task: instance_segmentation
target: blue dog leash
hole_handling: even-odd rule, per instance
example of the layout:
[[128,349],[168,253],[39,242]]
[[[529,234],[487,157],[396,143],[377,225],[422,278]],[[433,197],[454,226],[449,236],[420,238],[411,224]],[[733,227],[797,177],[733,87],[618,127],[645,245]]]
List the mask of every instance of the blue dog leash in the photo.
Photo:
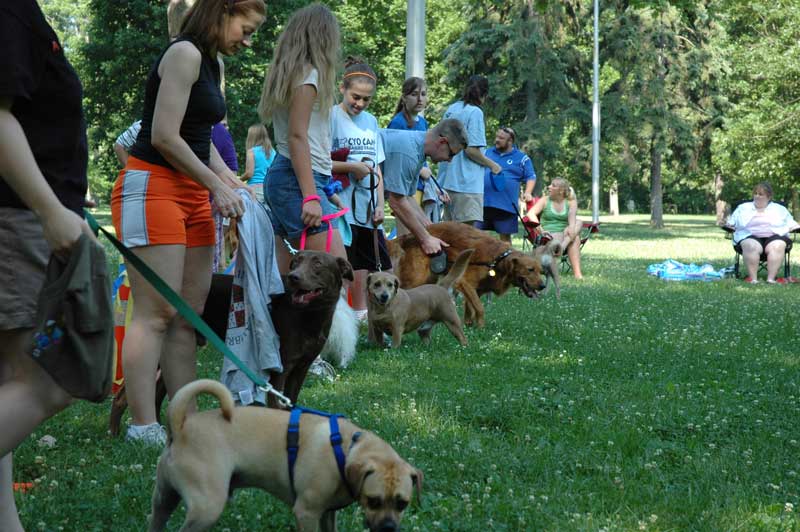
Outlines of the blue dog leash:
[[[345,473],[346,456],[342,448],[342,437],[339,428],[338,418],[346,418],[340,414],[333,414],[309,408],[296,406],[291,410],[287,434],[287,449],[290,484],[293,493],[296,497],[294,486],[294,469],[299,449],[299,427],[301,415],[307,413],[329,418],[330,436],[330,441],[341,479],[352,498],[356,500],[356,495],[346,478]],[[363,433],[355,432],[351,440],[351,449]]]

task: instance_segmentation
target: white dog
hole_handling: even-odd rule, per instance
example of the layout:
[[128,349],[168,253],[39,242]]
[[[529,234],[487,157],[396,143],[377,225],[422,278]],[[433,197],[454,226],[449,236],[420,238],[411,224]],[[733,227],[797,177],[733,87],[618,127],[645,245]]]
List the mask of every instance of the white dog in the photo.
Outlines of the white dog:
[[342,369],[346,368],[355,357],[356,347],[359,335],[359,324],[353,309],[348,305],[346,293],[344,289],[337,304],[328,338],[320,355],[324,360]]

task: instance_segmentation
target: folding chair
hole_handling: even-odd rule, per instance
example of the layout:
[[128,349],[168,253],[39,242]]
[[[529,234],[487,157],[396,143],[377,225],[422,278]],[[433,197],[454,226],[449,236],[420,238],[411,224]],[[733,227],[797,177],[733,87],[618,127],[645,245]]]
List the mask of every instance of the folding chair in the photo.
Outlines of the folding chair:
[[[784,261],[783,277],[787,279],[791,279],[791,274],[790,253],[800,231],[800,227],[790,232],[790,241],[787,245],[785,250]],[[735,252],[734,265],[734,274],[736,278],[740,278],[740,266],[742,254],[741,244],[732,244]],[[759,258],[759,267],[758,272],[766,271],[767,265],[767,257],[764,251]],[[720,228],[725,232],[725,238],[732,240],[735,228],[729,225],[724,225]]]

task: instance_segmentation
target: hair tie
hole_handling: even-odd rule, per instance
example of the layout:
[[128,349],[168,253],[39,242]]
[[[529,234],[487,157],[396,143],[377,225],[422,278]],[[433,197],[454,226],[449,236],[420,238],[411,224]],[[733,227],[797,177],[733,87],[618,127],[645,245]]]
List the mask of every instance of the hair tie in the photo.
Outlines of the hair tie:
[[377,78],[373,75],[366,72],[357,71],[353,72],[347,73],[343,76],[343,79],[350,77],[357,76],[363,76],[367,77],[371,79],[375,82],[377,82]]

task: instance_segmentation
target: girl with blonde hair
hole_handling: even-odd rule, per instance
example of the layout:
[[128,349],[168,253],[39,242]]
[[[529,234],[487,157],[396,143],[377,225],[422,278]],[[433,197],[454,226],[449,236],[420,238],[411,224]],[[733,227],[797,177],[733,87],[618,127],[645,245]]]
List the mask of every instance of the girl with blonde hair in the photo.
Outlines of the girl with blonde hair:
[[[275,234],[288,240],[297,249],[302,231],[307,228],[307,249],[325,250],[327,225],[322,224],[322,216],[334,213],[335,209],[322,190],[332,175],[330,111],[334,103],[335,75],[340,46],[339,24],[332,12],[322,4],[312,4],[293,13],[278,41],[264,84],[259,109],[262,120],[273,124],[277,154],[267,174],[264,196],[271,209],[270,213]],[[329,252],[339,257],[347,258],[339,233],[334,231]],[[285,246],[277,246],[280,273],[287,273],[290,256]]]
[[263,186],[267,171],[275,157],[275,152],[272,147],[267,131],[263,124],[254,124],[249,127],[246,142],[246,156],[245,171],[242,178],[255,192],[258,201],[264,202]]
[[567,180],[562,178],[554,178],[548,188],[548,194],[544,201],[537,201],[528,213],[529,219],[534,222],[540,222],[543,231],[551,234],[555,240],[561,243],[562,249],[566,249],[576,279],[583,279],[580,261],[580,233],[583,223],[577,219],[577,198],[572,188]]

